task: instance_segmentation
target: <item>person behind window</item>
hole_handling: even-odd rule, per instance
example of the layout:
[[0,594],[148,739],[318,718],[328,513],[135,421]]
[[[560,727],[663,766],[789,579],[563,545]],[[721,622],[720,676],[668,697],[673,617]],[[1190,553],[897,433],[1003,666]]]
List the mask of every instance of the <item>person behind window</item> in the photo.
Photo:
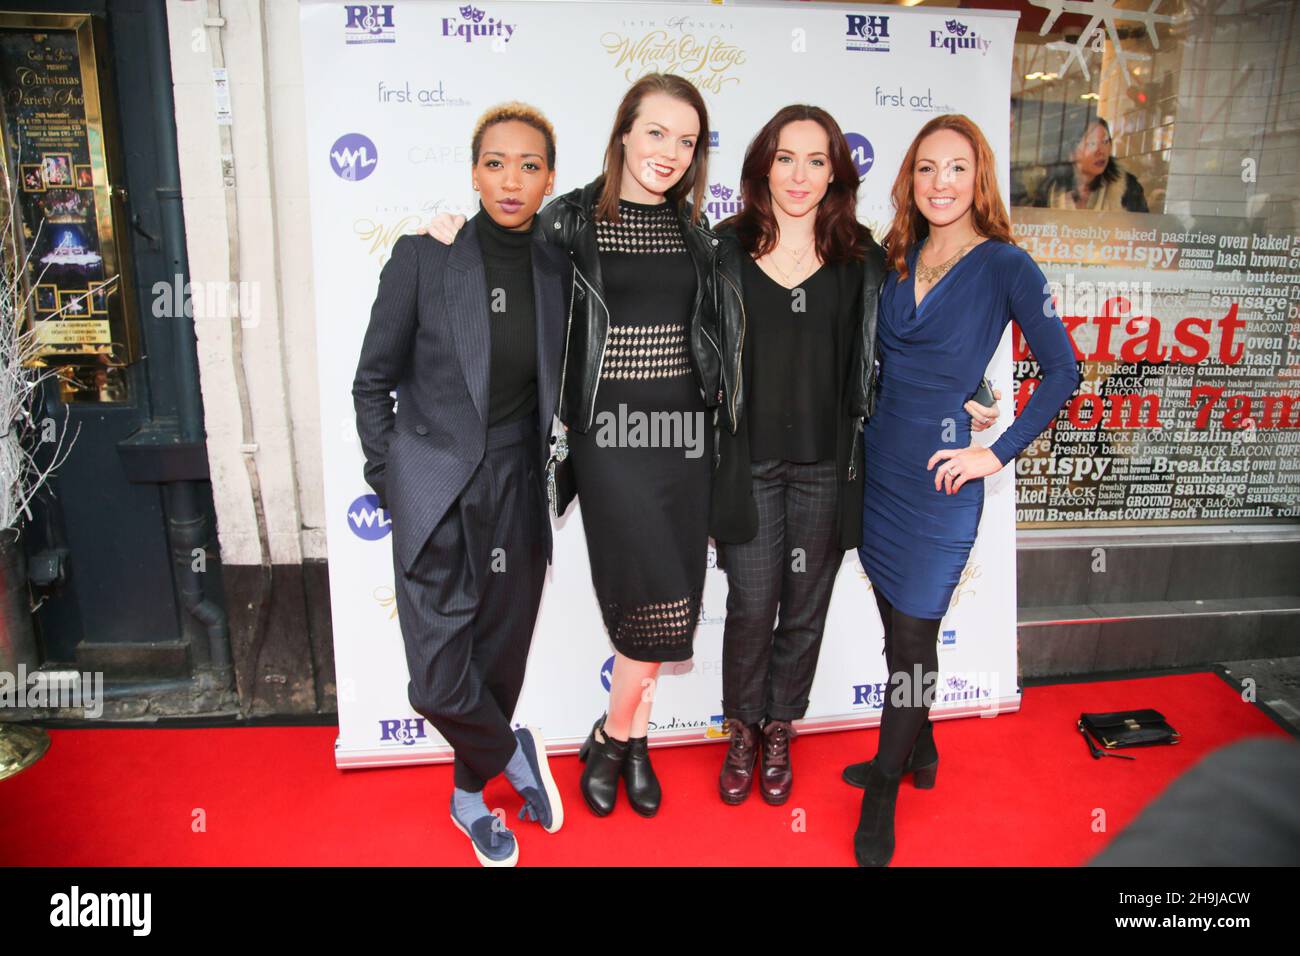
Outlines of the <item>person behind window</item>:
[[1060,209],[1086,209],[1096,211],[1112,211],[1149,212],[1142,186],[1134,174],[1122,167],[1113,156],[1110,128],[1107,121],[1097,116],[1087,127],[1073,150],[1071,163],[1061,172],[1045,181],[1037,205]]

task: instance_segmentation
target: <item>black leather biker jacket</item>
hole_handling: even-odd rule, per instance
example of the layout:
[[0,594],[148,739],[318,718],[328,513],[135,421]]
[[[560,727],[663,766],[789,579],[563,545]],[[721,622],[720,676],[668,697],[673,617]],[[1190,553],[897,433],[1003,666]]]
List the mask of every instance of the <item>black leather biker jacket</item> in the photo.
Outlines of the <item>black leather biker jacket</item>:
[[[553,200],[540,212],[538,228],[547,240],[569,251],[574,270],[560,396],[560,419],[568,426],[586,433],[593,423],[597,390],[609,336],[610,318],[605,299],[595,232],[594,209],[603,181],[599,178]],[[718,279],[714,270],[718,239],[701,219],[700,225],[690,223],[689,206],[678,210],[683,236],[697,273],[697,292],[688,327],[688,351],[705,406],[715,407],[725,403],[732,408],[730,428],[734,431],[739,412],[734,405],[740,355],[740,331],[723,329],[719,324]],[[731,321],[739,321],[738,313],[728,306],[725,311]]]

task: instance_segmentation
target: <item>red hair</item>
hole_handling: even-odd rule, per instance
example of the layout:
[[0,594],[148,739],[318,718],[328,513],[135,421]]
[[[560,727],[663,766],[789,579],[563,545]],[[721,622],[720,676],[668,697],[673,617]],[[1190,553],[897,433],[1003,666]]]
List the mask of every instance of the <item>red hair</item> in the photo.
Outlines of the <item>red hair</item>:
[[972,120],[961,114],[944,114],[934,118],[924,125],[913,140],[903,160],[891,191],[891,198],[895,214],[885,241],[890,266],[898,272],[900,282],[908,277],[906,257],[917,244],[929,234],[929,224],[916,205],[913,190],[913,174],[920,143],[930,134],[939,130],[950,130],[961,134],[970,144],[974,153],[975,174],[972,221],[975,232],[980,236],[1012,243],[1012,238],[1008,213],[1001,197],[996,178],[994,154],[981,130]]
[[778,147],[781,130],[790,123],[805,120],[816,121],[827,134],[832,179],[816,213],[814,232],[818,258],[829,263],[863,259],[864,249],[871,240],[870,230],[856,219],[857,195],[860,178],[841,128],[829,113],[818,107],[800,104],[783,107],[762,128],[748,146],[742,167],[740,188],[743,210],[728,220],[741,244],[752,256],[761,257],[774,249],[778,239],[778,227],[774,216],[768,179]]

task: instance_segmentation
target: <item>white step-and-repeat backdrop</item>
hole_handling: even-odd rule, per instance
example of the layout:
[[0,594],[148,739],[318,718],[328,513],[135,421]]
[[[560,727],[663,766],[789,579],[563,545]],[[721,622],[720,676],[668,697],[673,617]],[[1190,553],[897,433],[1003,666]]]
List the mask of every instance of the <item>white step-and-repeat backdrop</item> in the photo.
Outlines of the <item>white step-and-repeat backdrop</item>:
[[[1014,14],[815,3],[421,2],[354,4],[303,0],[301,11],[328,545],[340,723],[335,759],[340,767],[449,760],[446,744],[408,704],[406,665],[393,596],[389,522],[364,483],[350,389],[380,270],[395,239],[442,211],[474,214],[469,145],[473,122],[487,106],[520,98],[544,110],[557,130],[557,193],[585,184],[597,174],[616,105],[629,84],[646,71],[674,72],[698,84],[710,109],[708,218],[715,223],[738,210],[738,173],[747,143],[777,108],[799,101],[831,111],[846,132],[862,174],[859,215],[881,237],[890,220],[889,187],[913,134],[937,112],[965,112],[983,128],[1000,160],[998,176],[1005,197],[1008,184],[1009,75],[1016,20]],[[935,716],[990,715],[1018,708],[1013,478],[1010,466],[986,481],[986,502],[978,542],[942,627]],[[605,705],[612,655],[592,589],[578,506],[560,524],[516,722],[538,724],[559,748],[580,743]],[[886,685],[879,616],[855,552],[848,552],[839,573],[805,730],[869,726],[878,722]],[[692,742],[721,737],[721,653],[727,582],[712,553],[693,661],[664,666],[653,713],[652,742]],[[1012,416],[1009,335],[990,364],[989,375],[1003,392],[1003,426]]]

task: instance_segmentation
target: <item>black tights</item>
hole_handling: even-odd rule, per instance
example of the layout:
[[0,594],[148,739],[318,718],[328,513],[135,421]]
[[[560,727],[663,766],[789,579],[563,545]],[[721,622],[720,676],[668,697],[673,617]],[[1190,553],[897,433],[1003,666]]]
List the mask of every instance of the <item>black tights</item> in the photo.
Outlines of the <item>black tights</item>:
[[[896,609],[884,598],[878,587],[873,589],[884,629],[885,655],[890,678],[886,686],[876,761],[891,774],[901,770],[920,731],[927,721],[930,707],[925,704],[937,690],[938,652],[937,640],[940,619],[915,618]],[[920,664],[921,684],[917,687],[916,664]],[[903,697],[902,703],[895,700],[896,694]]]

